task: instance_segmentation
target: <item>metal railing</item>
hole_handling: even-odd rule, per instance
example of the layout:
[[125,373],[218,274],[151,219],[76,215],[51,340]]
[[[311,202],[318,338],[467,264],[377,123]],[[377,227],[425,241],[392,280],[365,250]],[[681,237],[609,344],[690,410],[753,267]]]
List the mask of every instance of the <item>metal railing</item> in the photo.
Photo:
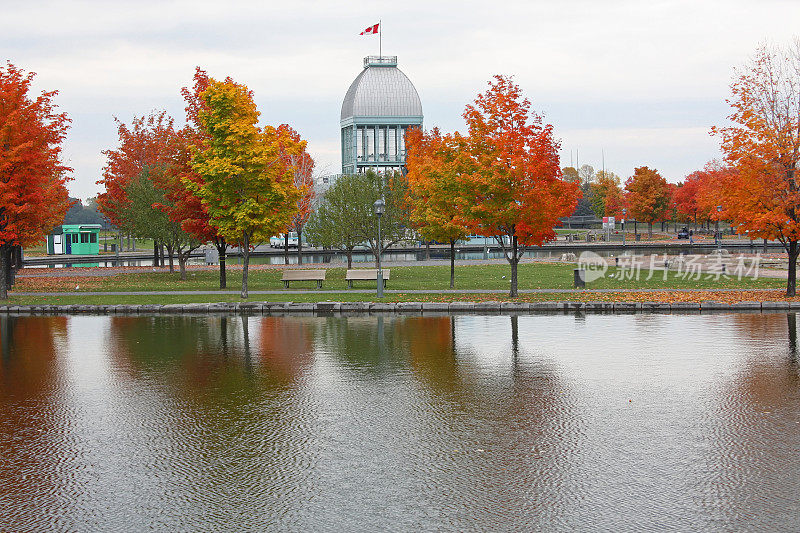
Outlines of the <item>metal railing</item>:
[[368,56],[364,58],[364,67],[373,66],[397,66],[397,56]]

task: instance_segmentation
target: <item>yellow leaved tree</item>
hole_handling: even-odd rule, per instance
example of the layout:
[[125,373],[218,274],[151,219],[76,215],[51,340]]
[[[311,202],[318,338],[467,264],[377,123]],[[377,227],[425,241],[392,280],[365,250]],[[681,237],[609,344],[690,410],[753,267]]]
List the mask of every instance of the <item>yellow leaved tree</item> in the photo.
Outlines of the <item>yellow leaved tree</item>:
[[300,193],[293,183],[292,173],[280,149],[292,141],[284,131],[270,126],[258,127],[258,114],[251,90],[230,80],[220,81],[210,79],[209,85],[200,95],[206,107],[199,114],[200,121],[208,136],[206,145],[201,149],[193,149],[192,168],[202,179],[201,183],[185,180],[186,186],[198,195],[209,212],[211,223],[227,241],[240,243],[243,254],[242,298],[248,297],[248,273],[250,250],[252,246],[285,229],[296,212]]

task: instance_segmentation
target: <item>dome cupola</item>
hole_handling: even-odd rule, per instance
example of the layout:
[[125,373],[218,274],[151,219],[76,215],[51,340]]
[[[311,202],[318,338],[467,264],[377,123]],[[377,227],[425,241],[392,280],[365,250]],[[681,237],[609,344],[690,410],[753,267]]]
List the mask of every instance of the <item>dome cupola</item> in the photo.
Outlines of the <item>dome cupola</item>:
[[364,68],[350,85],[343,102],[341,112],[342,170],[344,174],[358,173],[369,167],[380,171],[402,170],[405,164],[405,153],[404,134],[409,127],[421,127],[423,119],[421,100],[414,86],[405,74],[397,68],[397,56],[369,56],[364,59]]

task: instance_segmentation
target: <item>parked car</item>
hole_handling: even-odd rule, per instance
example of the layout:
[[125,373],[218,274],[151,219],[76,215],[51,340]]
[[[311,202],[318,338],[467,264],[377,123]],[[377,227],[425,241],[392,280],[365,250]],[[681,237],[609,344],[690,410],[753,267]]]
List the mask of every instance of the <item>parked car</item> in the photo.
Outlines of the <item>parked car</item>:
[[689,239],[689,232],[688,228],[683,227],[677,234],[677,238],[680,239]]
[[[270,247],[275,248],[283,248],[286,243],[285,238],[285,234],[282,233],[277,236],[270,237]],[[298,244],[298,237],[297,232],[289,232],[288,246],[297,248]]]

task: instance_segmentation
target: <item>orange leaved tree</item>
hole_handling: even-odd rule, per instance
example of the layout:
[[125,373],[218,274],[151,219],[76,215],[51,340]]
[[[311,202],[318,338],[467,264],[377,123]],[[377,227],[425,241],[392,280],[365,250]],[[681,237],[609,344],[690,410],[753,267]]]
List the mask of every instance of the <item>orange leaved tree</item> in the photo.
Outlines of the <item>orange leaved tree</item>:
[[701,171],[697,171],[690,175],[696,182],[695,203],[698,213],[707,223],[710,228],[710,221],[726,220],[728,215],[722,208],[725,199],[738,177],[736,171],[733,167],[712,159]]
[[653,223],[664,219],[668,212],[672,198],[672,193],[665,178],[660,175],[657,170],[644,166],[635,168],[634,173],[626,182],[626,203],[629,209],[629,216],[638,221],[648,223],[648,234],[651,239]]
[[290,170],[294,186],[300,194],[297,204],[297,210],[290,223],[285,236],[285,256],[288,265],[288,255],[289,231],[296,231],[298,240],[298,264],[302,264],[302,235],[303,229],[311,214],[315,193],[313,179],[313,174],[315,163],[313,159],[307,151],[307,144],[294,129],[284,123],[278,127],[281,137],[287,140],[281,144],[281,150],[286,164]]
[[457,135],[442,135],[436,127],[429,133],[424,132],[419,128],[412,128],[406,134],[408,185],[406,196],[410,214],[410,221],[426,240],[432,240],[450,243],[450,289],[454,288],[454,278],[455,242],[468,236],[468,229],[456,201],[459,191],[458,177],[462,169],[459,155],[463,153],[463,140]]
[[602,170],[597,172],[594,182],[589,184],[591,195],[591,203],[592,209],[598,217],[611,216],[621,216],[624,205],[622,191],[620,184],[621,180],[617,175],[612,172]]
[[477,97],[473,105],[467,105],[464,114],[469,133],[465,143],[469,159],[459,176],[460,192],[456,200],[468,226],[475,233],[496,238],[511,266],[510,297],[518,295],[517,267],[527,245],[538,245],[555,239],[554,226],[559,225],[559,218],[571,215],[580,195],[578,184],[562,180],[558,151],[560,143],[553,138],[553,125],[543,123],[542,116],[531,110],[531,104],[511,78],[498,75],[489,84],[489,89]]
[[8,278],[12,247],[30,245],[40,240],[63,220],[70,203],[65,183],[69,178],[65,175],[71,169],[60,163],[61,147],[70,122],[65,113],[59,113],[52,101],[57,91],[43,92],[37,97],[30,94],[34,73],[25,73],[9,62],[4,68],[0,68],[0,299],[7,300]]
[[752,237],[780,240],[787,252],[789,261],[786,295],[791,297],[796,295],[796,268],[800,236],[800,183],[798,179],[798,166],[800,162],[800,40],[795,40],[792,47],[784,48],[761,46],[754,57],[738,74],[731,86],[732,97],[727,100],[734,110],[728,118],[734,125],[711,130],[721,138],[721,145],[726,161],[737,171],[738,177],[730,180],[721,194],[724,216],[738,226],[738,232],[748,231]]

